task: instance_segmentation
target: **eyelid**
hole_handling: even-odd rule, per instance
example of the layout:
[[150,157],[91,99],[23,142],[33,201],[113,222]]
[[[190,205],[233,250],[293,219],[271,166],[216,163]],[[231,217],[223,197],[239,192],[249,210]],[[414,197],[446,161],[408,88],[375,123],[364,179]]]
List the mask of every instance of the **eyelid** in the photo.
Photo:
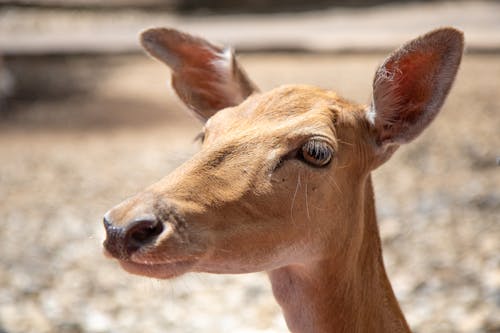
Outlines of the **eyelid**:
[[294,149],[293,147],[290,152],[298,150],[309,141],[314,140],[321,141],[327,144],[332,148],[334,152],[337,150],[337,146],[335,142],[329,137],[325,135],[306,135],[308,136],[304,136],[299,139],[295,139],[293,145]]

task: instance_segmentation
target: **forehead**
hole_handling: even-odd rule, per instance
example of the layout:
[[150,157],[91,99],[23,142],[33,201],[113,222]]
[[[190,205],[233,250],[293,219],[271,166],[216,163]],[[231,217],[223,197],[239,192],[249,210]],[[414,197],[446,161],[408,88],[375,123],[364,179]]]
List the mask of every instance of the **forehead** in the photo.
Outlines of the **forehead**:
[[280,87],[265,93],[252,95],[240,105],[220,111],[207,121],[206,128],[210,133],[214,132],[218,134],[236,131],[244,131],[258,128],[265,129],[280,128],[284,129],[289,128],[319,130],[328,130],[333,124],[332,120],[337,117],[345,102],[332,92],[309,86],[294,85]]

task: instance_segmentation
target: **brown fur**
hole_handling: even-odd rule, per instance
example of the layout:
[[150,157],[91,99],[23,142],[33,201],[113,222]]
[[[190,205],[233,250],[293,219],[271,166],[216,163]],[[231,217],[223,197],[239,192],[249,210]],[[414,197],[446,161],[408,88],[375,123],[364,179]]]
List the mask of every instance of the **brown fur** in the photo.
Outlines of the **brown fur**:
[[[174,76],[191,85],[176,89],[183,100],[206,120],[203,145],[200,152],[162,180],[106,213],[108,238],[104,244],[107,254],[117,259],[128,272],[159,278],[169,278],[188,272],[235,273],[267,271],[278,303],[282,306],[288,326],[292,332],[410,332],[393,292],[383,264],[370,172],[388,158],[400,142],[410,140],[426,126],[438,111],[453,81],[448,76],[456,73],[462,48],[452,44],[461,39],[461,32],[445,27],[408,44],[389,57],[376,74],[374,87],[375,115],[366,116],[367,107],[349,102],[328,91],[308,86],[283,86],[266,93],[259,93],[253,88],[253,94],[240,104],[229,98],[229,91],[239,90],[240,96],[250,95],[248,87],[253,86],[241,70],[223,85],[213,85],[190,74],[211,71],[223,71],[208,77],[228,77],[225,66],[214,66],[207,59],[207,42],[168,29],[153,29],[143,35],[153,56],[173,67]],[[300,159],[296,152],[313,137],[333,150],[333,159],[324,167],[315,167]],[[150,238],[133,251],[127,251],[125,235],[142,220],[152,220],[164,227],[160,233]],[[213,115],[198,111],[198,97],[204,100],[200,104],[225,107]],[[178,89],[202,90],[206,93],[186,102],[190,93]],[[194,67],[178,71],[179,61]],[[178,40],[174,47],[164,40]],[[195,60],[199,48],[201,60]],[[185,55],[186,47],[193,52]],[[388,82],[388,74],[394,78]]]

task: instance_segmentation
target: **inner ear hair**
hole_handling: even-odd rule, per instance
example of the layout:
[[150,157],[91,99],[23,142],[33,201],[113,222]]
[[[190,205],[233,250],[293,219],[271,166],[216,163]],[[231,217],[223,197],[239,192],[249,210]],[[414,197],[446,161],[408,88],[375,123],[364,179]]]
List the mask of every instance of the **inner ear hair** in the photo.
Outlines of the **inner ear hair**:
[[401,144],[411,141],[421,133],[433,120],[442,106],[455,78],[462,57],[464,41],[462,32],[452,28],[441,28],[428,33],[405,44],[390,55],[377,70],[373,83],[373,102],[366,112],[367,119],[376,130],[378,144]]

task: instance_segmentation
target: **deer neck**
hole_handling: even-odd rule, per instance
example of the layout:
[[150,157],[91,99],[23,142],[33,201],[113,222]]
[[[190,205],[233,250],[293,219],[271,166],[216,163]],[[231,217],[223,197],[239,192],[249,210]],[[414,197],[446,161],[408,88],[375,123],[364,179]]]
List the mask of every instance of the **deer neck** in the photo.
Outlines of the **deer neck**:
[[364,208],[361,214],[357,217],[364,226],[363,240],[354,262],[344,263],[338,258],[327,258],[305,264],[287,266],[268,272],[275,297],[282,308],[288,326],[291,331],[299,333],[318,332],[411,332],[401,311],[385,271],[382,257],[381,246],[375,212],[373,192],[370,176],[364,185],[361,201]]

